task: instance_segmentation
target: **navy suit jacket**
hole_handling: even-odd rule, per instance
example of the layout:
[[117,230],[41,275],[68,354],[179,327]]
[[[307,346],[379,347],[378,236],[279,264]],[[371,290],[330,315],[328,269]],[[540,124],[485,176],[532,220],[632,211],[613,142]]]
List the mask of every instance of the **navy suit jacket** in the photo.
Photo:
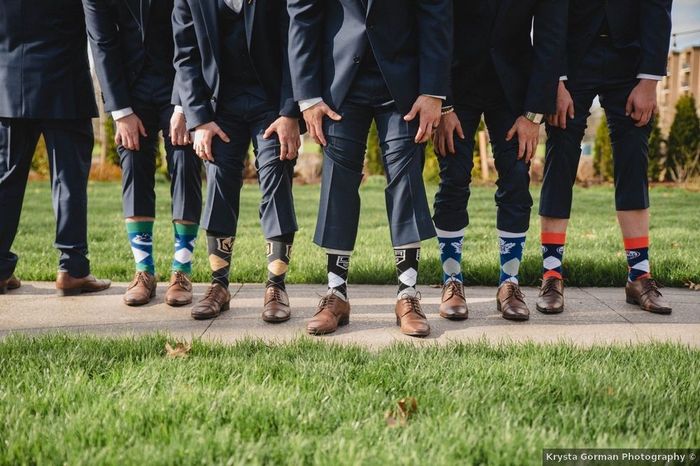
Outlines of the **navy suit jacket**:
[[[176,77],[172,103],[183,106],[188,126],[192,128],[214,120],[220,85],[219,63],[221,59],[217,0],[175,0],[173,18]],[[289,21],[284,0],[257,0],[244,2],[244,14],[249,52],[253,66],[272,105],[278,109],[280,116],[299,117],[299,109],[293,98],[287,51],[287,44]]]
[[364,53],[373,53],[400,112],[407,113],[420,94],[444,96],[448,95],[452,33],[452,0],[289,0],[290,29],[289,52],[294,88],[294,96],[297,101],[319,97],[336,110],[342,105],[352,83]]
[[[123,109],[131,106],[130,89],[138,78],[146,59],[146,52],[144,44],[150,9],[150,0],[83,0],[88,34],[95,67],[100,83],[105,110],[109,112]],[[173,40],[168,37],[162,40]],[[175,73],[173,68],[173,79]]]
[[1,0],[0,5],[0,117],[44,119],[83,119],[97,116],[97,111],[88,60],[84,17],[81,0]]
[[569,11],[567,57],[562,73],[572,79],[576,76],[578,67],[583,57],[597,36],[604,19],[607,18],[612,42],[616,48],[624,50],[626,56],[632,58],[623,65],[628,67],[630,76],[641,74],[665,76],[671,29],[671,12],[672,0],[571,0]]
[[473,7],[468,1],[458,0],[454,2],[454,40],[453,69],[451,82],[453,93],[463,95],[465,91],[479,86],[479,80],[484,79],[478,67],[484,61],[491,60],[507,100],[514,113],[521,114],[525,112],[543,113],[554,113],[558,82],[566,48],[567,14],[569,0],[489,0],[490,11],[493,15],[490,22],[483,25],[476,34],[481,34],[484,43],[477,42],[473,31],[467,31],[464,19],[470,15]]

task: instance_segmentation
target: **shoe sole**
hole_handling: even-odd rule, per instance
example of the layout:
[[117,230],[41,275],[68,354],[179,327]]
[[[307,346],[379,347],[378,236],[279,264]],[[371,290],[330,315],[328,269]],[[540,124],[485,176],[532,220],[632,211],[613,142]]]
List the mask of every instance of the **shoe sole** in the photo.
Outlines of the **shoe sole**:
[[207,320],[215,318],[219,316],[224,312],[229,310],[230,308],[230,303],[226,303],[220,308],[218,313],[214,315],[192,314],[191,315],[192,318],[196,320]]
[[[429,336],[430,334],[430,328],[426,333],[420,332],[407,332],[402,329],[400,329],[401,333],[408,336],[423,338]],[[399,317],[397,315],[396,320],[396,325],[400,327],[401,325],[401,321]]]
[[463,317],[462,316],[452,315],[446,315],[442,313],[438,314],[443,318],[447,320],[454,321],[461,321],[468,320],[468,315]]
[[336,329],[331,330],[327,331],[322,331],[310,329],[307,326],[307,333],[314,336],[331,334],[335,332],[336,331],[338,327],[348,326],[350,321],[348,316],[345,317],[342,317],[338,322]]
[[289,321],[291,319],[291,315],[285,318],[271,318],[261,317],[264,322],[276,324],[274,323],[281,323]]
[[192,303],[192,298],[188,301],[184,302],[176,301],[166,299],[165,302],[168,305],[172,307],[180,307],[188,305]]
[[559,314],[563,312],[564,310],[564,306],[562,306],[558,308],[543,308],[536,304],[536,310],[543,314]]
[[529,315],[523,316],[506,316],[502,311],[501,305],[499,301],[497,301],[497,308],[498,312],[500,312],[502,317],[507,320],[512,321],[525,321],[529,320]]
[[672,313],[672,308],[662,308],[654,310],[649,309],[644,307],[636,300],[632,298],[627,296],[626,299],[626,303],[638,306],[641,310],[652,313],[662,315],[668,315]]

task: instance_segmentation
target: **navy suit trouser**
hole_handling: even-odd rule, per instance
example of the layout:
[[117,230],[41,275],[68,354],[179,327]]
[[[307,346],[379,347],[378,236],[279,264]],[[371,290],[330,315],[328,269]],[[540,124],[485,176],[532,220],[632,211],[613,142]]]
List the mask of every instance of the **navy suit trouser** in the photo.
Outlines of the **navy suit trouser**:
[[201,160],[196,156],[191,145],[181,146],[173,146],[170,139],[170,121],[174,108],[170,101],[173,83],[159,76],[145,76],[138,80],[132,92],[132,108],[143,123],[147,136],[140,136],[140,150],[134,151],[127,149],[122,146],[118,147],[122,172],[122,196],[124,217],[156,217],[155,177],[156,173],[156,157],[159,157],[159,144],[158,133],[162,131],[166,154],[166,160],[170,181],[172,219],[199,223],[202,210]]
[[606,115],[612,147],[615,188],[615,204],[618,211],[647,209],[649,204],[647,169],[648,165],[648,142],[653,123],[638,128],[630,116],[625,115],[625,108],[628,97],[639,81],[630,69],[635,69],[634,63],[629,64],[629,54],[614,48],[608,39],[599,38],[593,45],[578,68],[578,76],[570,76],[565,85],[573,98],[575,118],[567,120],[567,129],[548,126],[545,165],[539,212],[543,216],[555,218],[570,218],[573,190],[581,154],[581,144],[587,125],[587,121],[594,98],[598,96]]
[[406,122],[394,103],[380,74],[359,74],[354,83],[347,98],[338,110],[343,119],[337,122],[328,119],[324,120],[324,133],[328,143],[324,150],[324,155],[320,203],[314,242],[324,248],[350,251],[354,249],[357,235],[361,208],[359,188],[363,178],[363,168],[368,135],[372,121],[376,122],[387,182],[385,198],[392,244],[398,246],[418,242],[435,236],[422,176],[424,161],[424,146],[413,142],[418,128],[418,121]]
[[460,105],[456,107],[456,114],[460,121],[465,135],[465,140],[454,135],[455,153],[439,157],[440,173],[439,191],[435,195],[433,220],[437,229],[449,231],[458,231],[469,225],[468,206],[475,139],[475,135],[483,114],[493,148],[495,165],[498,175],[495,201],[497,208],[497,226],[499,230],[515,233],[522,233],[528,231],[531,209],[533,202],[529,189],[529,164],[517,157],[518,147],[517,136],[510,141],[506,141],[506,136],[518,116],[512,111],[500,92],[473,95],[470,105]]
[[54,212],[56,219],[56,230],[54,247],[60,251],[59,270],[67,272],[73,277],[80,278],[90,274],[87,238],[87,187],[94,139],[90,118],[75,120],[44,120],[0,118],[0,279],[6,279],[13,274],[19,257],[11,250],[18,228],[27,181],[31,166],[32,158],[40,136],[43,135],[47,148],[50,170]]
[[260,221],[265,238],[270,238],[298,231],[293,199],[292,186],[295,160],[280,160],[280,144],[276,135],[268,139],[263,138],[265,130],[279,117],[278,110],[273,108],[266,100],[256,95],[244,93],[230,98],[220,99],[216,115],[216,122],[229,137],[230,142],[226,143],[218,137],[214,138],[212,145],[213,162],[206,162],[207,184],[207,197],[201,223],[202,227],[207,231],[230,236],[236,236],[240,207],[240,191],[242,187],[245,164],[252,140],[258,179],[262,196],[259,208]]

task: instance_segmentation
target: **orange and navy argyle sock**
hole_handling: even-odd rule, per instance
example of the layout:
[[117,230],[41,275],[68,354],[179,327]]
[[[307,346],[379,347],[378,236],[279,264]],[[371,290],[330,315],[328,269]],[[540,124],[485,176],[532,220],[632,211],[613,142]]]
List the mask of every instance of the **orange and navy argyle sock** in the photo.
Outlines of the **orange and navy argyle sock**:
[[626,253],[629,271],[628,276],[628,281],[633,282],[642,278],[647,278],[651,276],[650,272],[649,253],[649,240],[648,235],[644,237],[628,238],[623,238]]
[[563,279],[562,266],[566,237],[566,233],[541,232],[541,243],[543,259],[543,279],[554,278]]

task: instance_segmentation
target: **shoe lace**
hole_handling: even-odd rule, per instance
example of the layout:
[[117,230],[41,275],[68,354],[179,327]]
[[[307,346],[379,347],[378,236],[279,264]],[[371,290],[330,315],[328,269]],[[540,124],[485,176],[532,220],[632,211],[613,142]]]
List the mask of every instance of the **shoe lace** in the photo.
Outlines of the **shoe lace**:
[[407,314],[410,313],[414,313],[426,319],[426,317],[420,306],[420,300],[422,297],[420,292],[416,292],[416,296],[410,296],[406,294],[402,295],[400,299],[405,300],[408,305],[408,310]]
[[652,278],[645,281],[644,289],[641,294],[643,296],[649,293],[655,293],[656,296],[663,296],[659,289],[664,287],[659,282]]
[[282,301],[282,296],[281,291],[278,287],[274,286],[271,286],[267,288],[272,290],[271,291],[265,304],[266,304],[273,301],[278,302]]
[[188,282],[186,274],[180,271],[176,271],[173,283],[174,286],[176,284],[183,288],[187,288],[187,284]]
[[463,286],[458,281],[452,280],[446,285],[448,294],[448,299],[456,295],[457,296],[463,299],[465,298],[464,295]]
[[506,300],[509,300],[514,298],[521,301],[524,301],[524,296],[522,292],[519,287],[514,284],[510,283],[504,286],[506,286],[507,287],[506,292],[507,290]]
[[137,271],[133,281],[132,284],[132,288],[140,284],[146,287],[150,286],[149,285],[149,281],[147,272],[141,271]]
[[556,285],[557,281],[554,279],[548,279],[544,281],[540,294],[543,295],[553,292],[557,294],[562,295],[562,292],[558,289]]
[[335,302],[338,298],[334,293],[330,293],[323,296],[320,300],[318,306],[318,310],[316,313],[316,315],[324,310],[329,307],[333,307]]

